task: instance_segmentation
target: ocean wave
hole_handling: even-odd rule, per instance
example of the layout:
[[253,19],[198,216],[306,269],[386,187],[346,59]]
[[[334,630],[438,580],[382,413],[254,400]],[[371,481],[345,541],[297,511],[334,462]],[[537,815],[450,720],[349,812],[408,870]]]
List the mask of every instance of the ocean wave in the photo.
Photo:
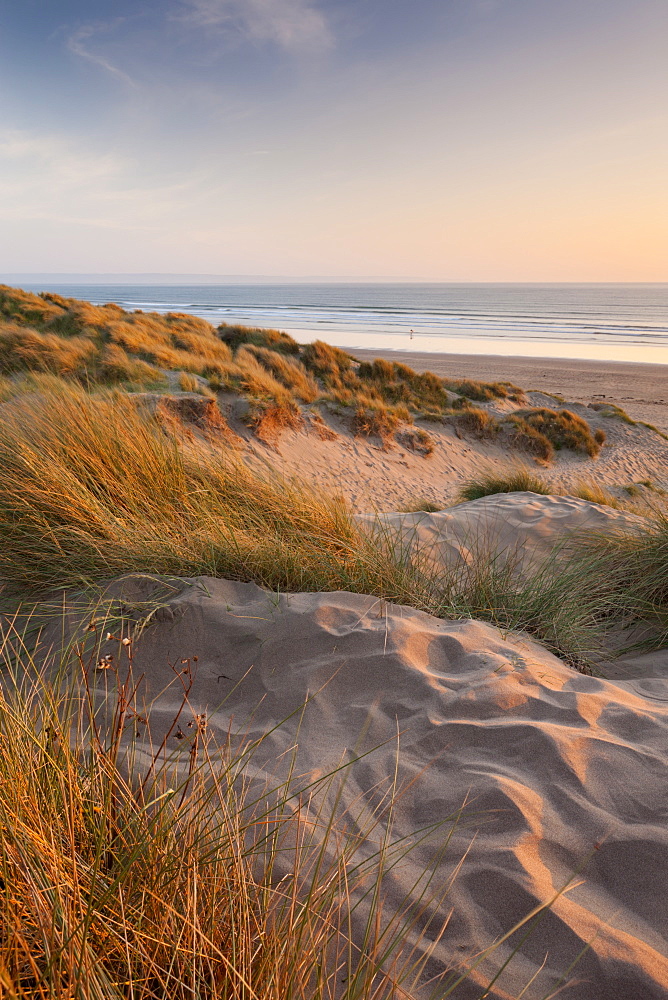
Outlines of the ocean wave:
[[223,322],[288,329],[294,332],[322,330],[322,335],[340,346],[383,347],[383,337],[395,349],[399,338],[414,338],[416,350],[429,341],[431,350],[450,350],[453,338],[484,343],[486,352],[494,353],[493,342],[508,344],[560,345],[560,355],[572,345],[572,357],[581,357],[584,344],[609,345],[611,360],[619,349],[625,352],[634,347],[659,348],[668,355],[668,285],[571,286],[362,284],[222,285],[197,286],[141,285],[94,285],[60,286],[52,290],[99,303],[114,301],[128,310],[193,313],[215,324]]

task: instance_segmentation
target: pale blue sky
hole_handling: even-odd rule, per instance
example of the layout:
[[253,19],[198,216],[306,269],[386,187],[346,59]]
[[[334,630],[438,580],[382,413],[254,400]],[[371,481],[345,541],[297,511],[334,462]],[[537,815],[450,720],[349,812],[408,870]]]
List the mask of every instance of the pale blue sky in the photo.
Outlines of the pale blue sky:
[[668,4],[663,0],[244,0],[86,1],[0,0],[0,271],[82,271],[369,275],[448,280],[668,280],[668,60]]

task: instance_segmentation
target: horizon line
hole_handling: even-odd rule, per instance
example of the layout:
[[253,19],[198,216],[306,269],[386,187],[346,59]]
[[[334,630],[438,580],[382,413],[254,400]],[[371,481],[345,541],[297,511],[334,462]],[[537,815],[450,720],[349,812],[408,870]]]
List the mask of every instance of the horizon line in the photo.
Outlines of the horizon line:
[[[175,283],[175,279],[194,281],[203,284],[238,281],[296,283],[304,282],[343,283],[367,283],[481,285],[657,285],[668,284],[668,279],[661,281],[637,281],[603,280],[591,281],[584,280],[570,281],[549,279],[543,280],[517,280],[444,279],[380,275],[299,275],[242,273],[232,274],[218,274],[203,272],[82,272],[19,271],[15,272],[0,272],[0,281],[45,281],[56,282],[67,279],[77,283],[98,282],[103,283],[102,279],[115,279],[120,284],[132,284],[141,279],[149,279]],[[114,284],[111,280],[104,283]]]

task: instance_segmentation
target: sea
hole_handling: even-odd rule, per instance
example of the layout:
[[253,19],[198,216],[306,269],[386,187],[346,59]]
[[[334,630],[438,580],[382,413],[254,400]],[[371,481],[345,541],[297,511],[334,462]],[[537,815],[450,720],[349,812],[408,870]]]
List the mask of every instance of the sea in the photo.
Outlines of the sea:
[[22,284],[30,291],[51,291],[100,304],[113,301],[127,310],[191,313],[215,324],[239,324],[285,330],[303,344],[317,338],[342,348],[514,356],[668,364],[668,283],[598,284],[483,284],[355,282],[163,284]]

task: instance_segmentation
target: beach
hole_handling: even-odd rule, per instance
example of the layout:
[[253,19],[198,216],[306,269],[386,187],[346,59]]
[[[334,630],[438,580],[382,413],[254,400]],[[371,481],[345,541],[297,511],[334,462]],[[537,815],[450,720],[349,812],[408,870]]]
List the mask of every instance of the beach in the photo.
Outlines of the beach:
[[378,357],[400,362],[420,371],[431,371],[438,375],[487,381],[510,381],[528,391],[537,390],[562,395],[566,400],[584,403],[603,399],[622,407],[633,419],[648,422],[668,434],[668,365],[548,358],[509,357],[496,355],[435,354],[417,351],[353,350],[354,356],[365,361]]

